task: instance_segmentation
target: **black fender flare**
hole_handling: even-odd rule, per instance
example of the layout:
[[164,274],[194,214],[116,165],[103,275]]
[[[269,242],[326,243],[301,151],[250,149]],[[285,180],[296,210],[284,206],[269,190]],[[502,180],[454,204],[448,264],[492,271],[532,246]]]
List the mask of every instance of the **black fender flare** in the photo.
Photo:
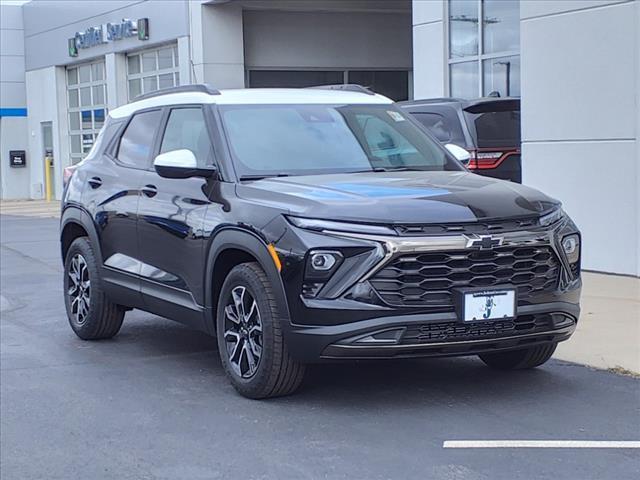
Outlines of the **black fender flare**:
[[87,233],[92,246],[94,249],[100,262],[99,268],[102,268],[103,258],[98,233],[91,216],[86,210],[76,206],[66,206],[62,213],[60,224],[60,251],[63,263],[65,259],[64,258],[62,240],[62,234],[67,225],[73,223],[77,224],[83,228]]
[[267,244],[262,238],[252,231],[236,227],[227,227],[215,234],[209,248],[206,258],[206,264],[204,284],[205,288],[204,296],[205,302],[205,310],[208,318],[206,320],[212,333],[215,332],[215,324],[216,306],[214,302],[214,266],[221,253],[228,249],[241,250],[251,255],[257,260],[269,279],[279,306],[283,322],[282,327],[285,333],[289,331],[290,317],[287,299],[282,279],[267,248]]

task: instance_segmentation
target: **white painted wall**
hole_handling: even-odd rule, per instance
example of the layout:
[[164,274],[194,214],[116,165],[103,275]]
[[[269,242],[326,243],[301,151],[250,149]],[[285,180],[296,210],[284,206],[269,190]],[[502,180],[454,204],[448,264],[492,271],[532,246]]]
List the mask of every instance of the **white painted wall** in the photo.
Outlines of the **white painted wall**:
[[439,97],[445,96],[447,90],[446,85],[447,45],[446,41],[444,16],[445,6],[442,0],[425,1],[419,0],[414,0],[412,17],[413,31],[413,74],[414,98],[419,99]]
[[[60,132],[66,132],[66,125],[60,126],[60,119],[66,112],[66,105],[58,101],[58,91],[60,80],[64,78],[64,70],[60,67],[48,67],[43,69],[33,70],[26,73],[26,87],[29,94],[27,99],[28,117],[28,141],[29,151],[32,159],[29,182],[30,198],[36,199],[43,198],[44,188],[44,167],[42,155],[43,149],[41,126],[41,122],[52,121],[54,155],[58,188],[56,193],[58,198],[60,193],[60,175],[61,161],[64,157],[64,153],[61,149]],[[58,68],[62,72],[57,72]]]
[[[26,108],[24,44],[24,32],[21,6],[0,4],[0,108]],[[10,168],[9,163],[9,151],[14,150],[27,150],[27,117],[2,116],[0,120],[0,199],[14,199],[25,198],[29,183],[29,169],[33,160],[27,151],[27,167],[21,168]]]
[[640,1],[617,2],[597,1],[533,2],[521,2],[522,123],[523,135],[523,182],[544,191],[561,200],[582,231],[584,240],[583,265],[586,269],[635,275],[640,275],[640,151],[638,145],[639,101],[638,97],[639,81],[640,42],[638,37]]

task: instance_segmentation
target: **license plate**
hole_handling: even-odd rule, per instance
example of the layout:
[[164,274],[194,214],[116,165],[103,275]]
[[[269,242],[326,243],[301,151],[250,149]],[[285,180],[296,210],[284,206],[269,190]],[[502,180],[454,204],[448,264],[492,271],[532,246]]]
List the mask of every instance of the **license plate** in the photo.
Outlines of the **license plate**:
[[464,321],[476,321],[500,319],[511,318],[515,317],[516,294],[515,289],[502,289],[498,290],[479,290],[464,293],[463,302],[462,317]]

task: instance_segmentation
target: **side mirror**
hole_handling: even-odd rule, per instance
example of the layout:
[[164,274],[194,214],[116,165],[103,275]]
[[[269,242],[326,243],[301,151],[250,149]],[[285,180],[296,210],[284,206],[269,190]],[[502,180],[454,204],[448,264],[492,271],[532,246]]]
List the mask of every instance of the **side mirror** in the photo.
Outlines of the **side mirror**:
[[469,165],[471,157],[470,153],[465,149],[457,145],[449,143],[445,145],[445,148],[459,161],[464,165],[467,166]]
[[216,167],[202,168],[198,168],[197,161],[193,152],[187,149],[180,149],[171,151],[158,155],[153,162],[155,170],[161,177],[177,179],[195,177],[207,177],[214,176],[217,172]]

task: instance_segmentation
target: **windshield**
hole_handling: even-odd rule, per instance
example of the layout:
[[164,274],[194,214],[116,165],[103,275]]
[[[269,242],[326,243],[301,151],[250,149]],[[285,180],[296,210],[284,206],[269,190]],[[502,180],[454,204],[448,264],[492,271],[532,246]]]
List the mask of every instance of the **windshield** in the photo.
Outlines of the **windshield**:
[[453,160],[429,137],[400,111],[391,105],[236,105],[220,107],[224,127],[238,175],[244,177],[280,175],[297,175],[370,171],[407,170],[462,170],[461,166]]

